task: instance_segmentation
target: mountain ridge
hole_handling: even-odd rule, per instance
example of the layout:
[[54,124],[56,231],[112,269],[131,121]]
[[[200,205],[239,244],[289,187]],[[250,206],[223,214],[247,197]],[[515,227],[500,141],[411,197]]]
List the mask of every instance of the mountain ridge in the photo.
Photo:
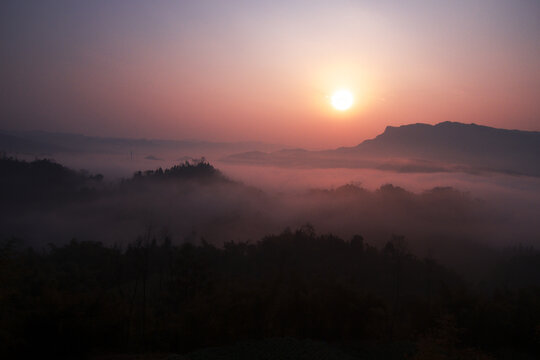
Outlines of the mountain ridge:
[[244,151],[251,149],[260,149],[269,151],[279,149],[279,145],[254,141],[222,142],[186,139],[182,140],[143,138],[131,138],[92,136],[77,133],[51,132],[38,130],[24,131],[18,131],[0,130],[0,152],[46,155],[58,153],[109,153],[124,152],[135,149],[143,149],[147,151],[154,151],[151,149],[167,149],[178,150],[199,148],[204,149],[214,149]]
[[532,131],[501,129],[480,125],[446,121],[435,125],[420,123],[386,127],[384,132],[355,146],[319,151],[280,151],[247,155],[242,153],[229,156],[223,161],[261,165],[297,167],[345,168],[371,168],[402,172],[497,172],[518,175],[540,176],[540,163],[536,160],[540,158],[540,132]]

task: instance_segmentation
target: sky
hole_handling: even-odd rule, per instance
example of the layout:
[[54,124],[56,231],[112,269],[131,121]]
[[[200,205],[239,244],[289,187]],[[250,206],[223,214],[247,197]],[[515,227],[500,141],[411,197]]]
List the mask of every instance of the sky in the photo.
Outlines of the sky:
[[[384,131],[386,126],[421,122],[434,124],[443,121],[471,122],[496,127],[540,131],[540,2],[536,0],[412,0],[408,1],[388,0],[289,0],[101,1],[5,0],[0,3],[0,129],[60,131],[100,136],[227,141],[260,141],[314,149],[355,145]],[[339,89],[348,89],[354,95],[354,105],[346,111],[338,111],[331,106],[330,96]]]

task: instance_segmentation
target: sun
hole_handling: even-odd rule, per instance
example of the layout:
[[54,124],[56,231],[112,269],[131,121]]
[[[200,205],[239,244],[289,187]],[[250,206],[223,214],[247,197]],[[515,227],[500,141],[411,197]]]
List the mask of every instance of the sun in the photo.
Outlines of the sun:
[[344,111],[348,109],[352,106],[354,101],[354,97],[352,93],[350,91],[346,90],[337,90],[331,97],[331,103],[334,108],[340,111]]

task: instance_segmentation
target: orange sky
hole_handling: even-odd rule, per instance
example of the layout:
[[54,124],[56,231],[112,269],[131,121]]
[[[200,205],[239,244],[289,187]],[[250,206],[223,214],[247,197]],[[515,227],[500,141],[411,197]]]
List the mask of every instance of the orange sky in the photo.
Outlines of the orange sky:
[[[419,122],[435,123],[445,121],[473,122],[498,127],[540,130],[540,4],[534,0],[504,1],[500,0],[442,1],[415,0],[407,2],[384,0],[376,3],[365,1],[203,1],[177,2],[116,1],[81,5],[66,1],[47,6],[37,1],[24,6],[16,2],[2,4],[2,59],[2,129],[34,129],[83,133],[88,135],[228,141],[255,140],[309,148],[320,148],[354,145],[383,131],[385,126]],[[348,112],[338,112],[330,106],[329,96],[339,88],[349,89],[355,96],[355,104]]]

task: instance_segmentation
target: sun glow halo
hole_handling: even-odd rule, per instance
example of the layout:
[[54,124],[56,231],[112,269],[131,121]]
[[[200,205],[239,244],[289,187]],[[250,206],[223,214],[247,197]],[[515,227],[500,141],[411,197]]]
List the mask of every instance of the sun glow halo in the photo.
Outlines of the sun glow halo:
[[340,111],[344,111],[348,109],[353,105],[354,99],[353,95],[350,91],[346,90],[337,90],[331,97],[331,103],[334,108]]

